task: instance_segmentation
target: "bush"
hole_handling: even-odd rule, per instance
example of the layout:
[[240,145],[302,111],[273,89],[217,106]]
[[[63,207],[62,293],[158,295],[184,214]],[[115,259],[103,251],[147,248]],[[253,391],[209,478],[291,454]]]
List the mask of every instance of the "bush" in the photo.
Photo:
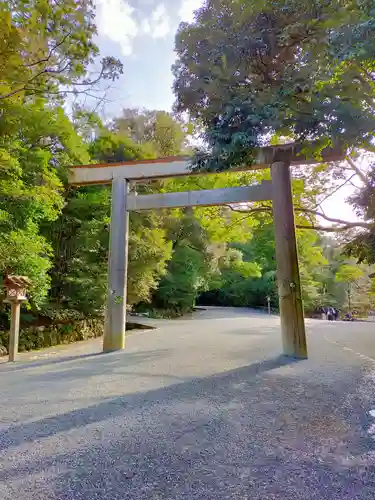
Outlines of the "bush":
[[[93,318],[91,319],[81,320],[57,324],[53,324],[46,326],[35,326],[21,329],[19,340],[19,352],[35,350],[50,347],[61,344],[66,344],[98,337],[103,336],[104,326],[104,320],[101,318]],[[8,353],[9,337],[9,332],[0,329],[0,355],[4,355]]]

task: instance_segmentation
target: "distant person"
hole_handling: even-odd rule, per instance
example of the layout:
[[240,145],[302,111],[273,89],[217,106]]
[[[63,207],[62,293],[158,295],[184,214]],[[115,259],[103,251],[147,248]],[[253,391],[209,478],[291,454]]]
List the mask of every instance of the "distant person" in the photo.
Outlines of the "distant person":
[[325,306],[321,308],[322,318],[322,319],[326,320],[328,316],[328,307]]
[[327,308],[325,307],[321,307],[321,311],[320,309],[322,320],[326,320],[327,318]]
[[335,312],[333,307],[329,307],[327,311],[327,317],[328,321],[333,321],[335,317]]

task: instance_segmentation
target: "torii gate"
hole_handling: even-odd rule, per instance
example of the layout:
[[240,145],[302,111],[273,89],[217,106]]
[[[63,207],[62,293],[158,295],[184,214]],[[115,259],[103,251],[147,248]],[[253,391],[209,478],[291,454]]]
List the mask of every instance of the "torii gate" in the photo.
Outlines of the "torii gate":
[[[301,156],[302,147],[294,143],[285,145],[258,149],[253,165],[242,170],[260,169],[271,167],[271,181],[265,181],[258,185],[209,190],[145,195],[129,194],[129,183],[143,180],[192,175],[203,175],[198,172],[191,172],[189,157],[173,157],[154,160],[147,160],[75,166],[70,169],[69,185],[112,184],[112,197],[110,231],[110,244],[108,274],[108,296],[103,348],[105,352],[120,350],[125,348],[129,212],[150,209],[221,205],[257,201],[272,200],[275,235],[277,270],[283,351],[285,355],[300,358],[307,358],[307,348],[298,262],[290,170],[290,166],[319,162]],[[324,150],[321,156],[323,162],[343,160],[344,156],[341,150],[333,148]]]

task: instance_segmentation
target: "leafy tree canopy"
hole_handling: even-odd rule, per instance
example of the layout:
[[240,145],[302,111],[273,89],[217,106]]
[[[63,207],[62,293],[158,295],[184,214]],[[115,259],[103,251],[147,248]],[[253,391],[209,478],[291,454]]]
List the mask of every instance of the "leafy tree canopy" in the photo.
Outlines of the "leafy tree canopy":
[[164,111],[132,109],[123,109],[121,116],[113,121],[113,129],[122,135],[129,137],[136,143],[141,144],[151,144],[159,157],[181,155],[187,147],[187,136],[192,130],[191,126],[178,121],[169,113]]
[[112,132],[107,129],[103,129],[100,134],[89,146],[89,150],[92,160],[96,162],[104,162],[108,163],[140,159],[155,158],[155,151],[150,145],[136,144],[131,138],[121,134]]
[[363,272],[358,266],[347,264],[343,264],[339,269],[336,274],[336,280],[339,282],[345,282],[349,283],[353,282],[357,280],[363,276]]
[[253,148],[264,145],[275,134],[299,141],[318,141],[321,147],[337,141],[345,146],[370,148],[375,127],[374,100],[375,76],[375,4],[369,0],[358,1],[346,0],[301,2],[296,0],[267,1],[223,0],[207,0],[202,8],[197,11],[194,24],[181,23],[176,39],[177,62],[174,67],[174,90],[177,98],[176,110],[181,113],[186,112],[204,128],[204,138],[209,147],[208,154],[197,156],[198,166],[214,170],[222,170],[236,164],[251,162]]
[[35,95],[48,97],[59,96],[62,90],[66,91],[69,86],[76,93],[92,90],[95,84],[102,79],[116,79],[122,71],[122,63],[113,57],[104,57],[96,74],[91,77],[87,74],[89,66],[93,64],[100,52],[93,39],[96,33],[95,18],[95,2],[91,0],[22,0],[10,0],[1,3],[0,14],[0,100]]
[[60,107],[48,107],[44,99],[38,99],[26,104],[16,101],[7,101],[6,106],[7,112],[2,118],[0,130],[0,274],[12,273],[28,275],[32,282],[31,297],[37,305],[48,292],[51,247],[39,231],[41,224],[54,221],[58,216],[63,206],[63,181],[66,175],[65,166],[78,162],[87,162],[89,158],[86,150],[68,118]]
[[375,264],[375,232],[374,228],[375,220],[375,165],[373,162],[369,167],[369,171],[366,177],[366,182],[361,189],[357,190],[351,200],[358,216],[369,222],[369,231],[362,231],[356,234],[346,246],[345,250],[348,255],[356,258],[360,263],[365,262],[369,264]]

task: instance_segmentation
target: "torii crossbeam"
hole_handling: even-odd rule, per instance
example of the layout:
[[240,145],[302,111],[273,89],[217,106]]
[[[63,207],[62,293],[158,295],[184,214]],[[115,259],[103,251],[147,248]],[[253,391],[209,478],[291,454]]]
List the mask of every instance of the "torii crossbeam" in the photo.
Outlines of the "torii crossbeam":
[[125,349],[126,314],[129,211],[192,206],[206,206],[241,203],[255,201],[272,200],[275,231],[277,270],[283,350],[285,355],[300,358],[307,358],[307,349],[297,252],[290,171],[290,166],[323,162],[342,161],[345,155],[340,148],[324,149],[319,160],[302,156],[302,146],[294,143],[258,149],[253,165],[240,170],[271,168],[271,182],[266,181],[259,185],[210,190],[146,195],[129,194],[129,183],[143,180],[192,175],[201,175],[205,172],[192,172],[189,157],[173,157],[156,160],[147,160],[75,166],[70,169],[69,183],[76,186],[94,184],[112,184],[112,193],[107,311],[103,347],[104,352]]

